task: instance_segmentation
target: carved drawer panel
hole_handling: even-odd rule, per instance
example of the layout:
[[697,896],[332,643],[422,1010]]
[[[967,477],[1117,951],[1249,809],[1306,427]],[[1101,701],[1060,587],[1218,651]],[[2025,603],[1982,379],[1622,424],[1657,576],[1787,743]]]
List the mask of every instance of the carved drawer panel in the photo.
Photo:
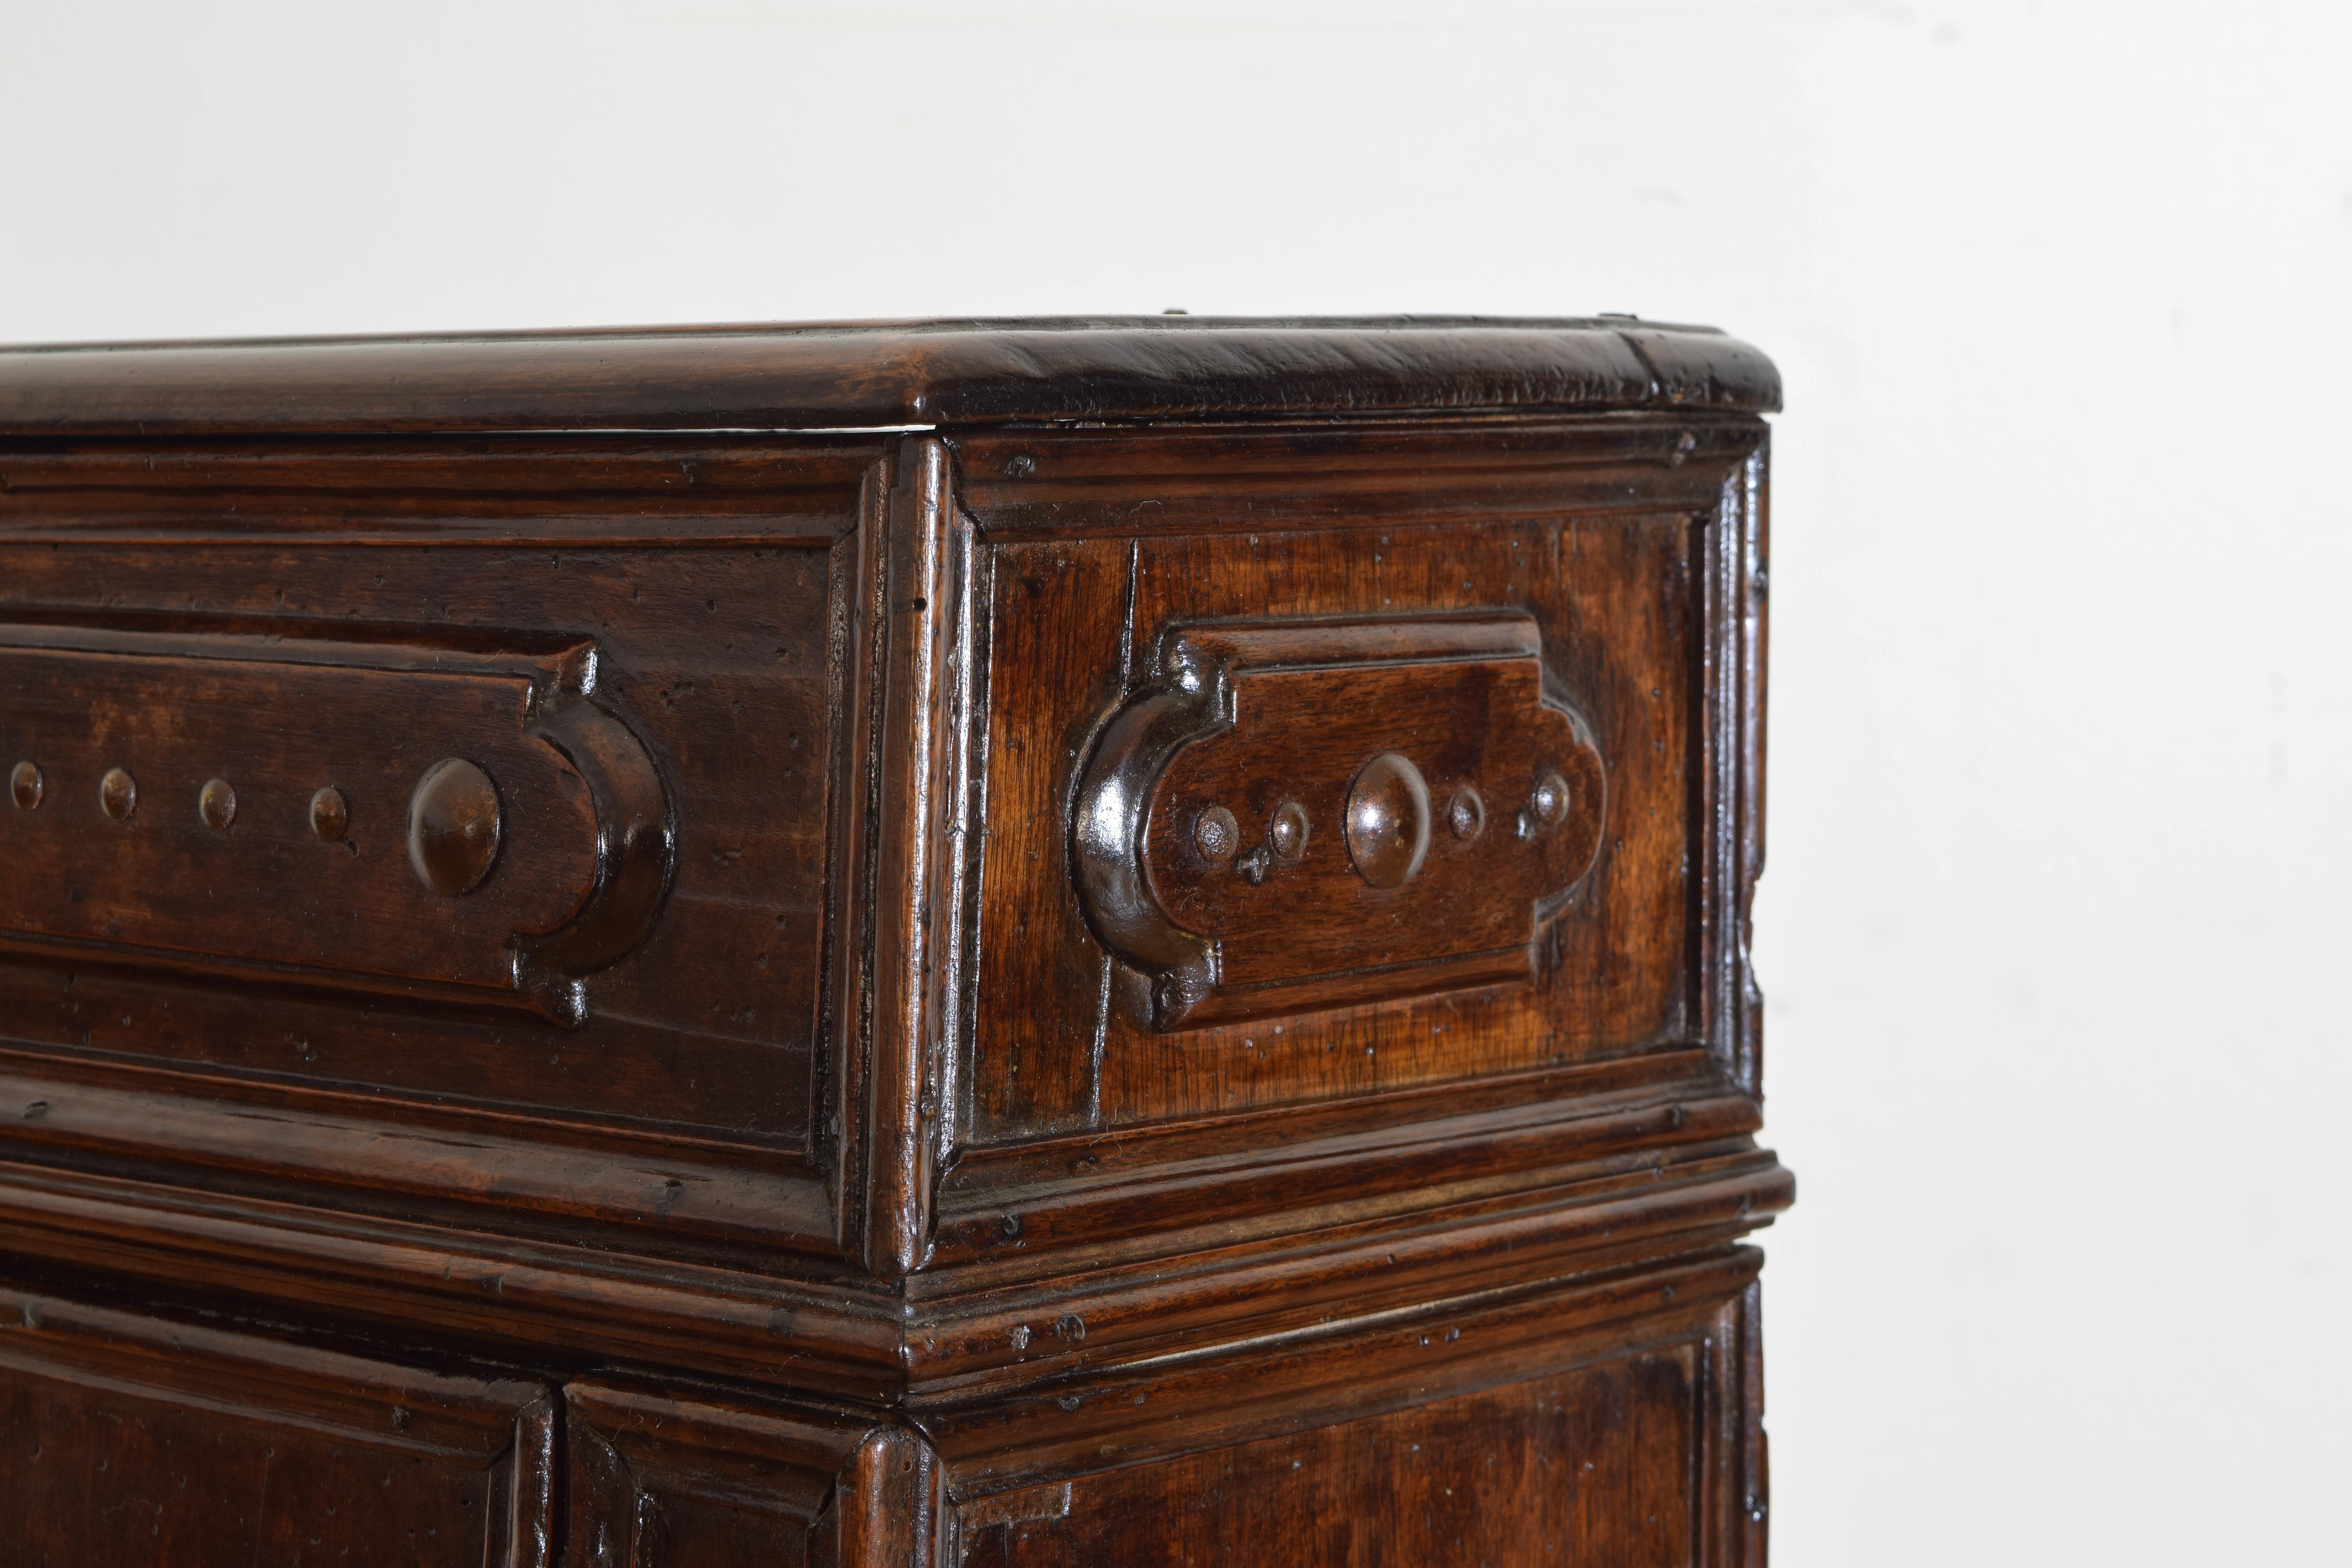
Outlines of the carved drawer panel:
[[[14,1039],[215,1071],[671,1128],[775,1147],[805,1148],[818,1032],[845,598],[863,462],[816,451],[792,464],[726,451],[603,459],[444,454],[415,459],[365,451],[137,463],[90,457],[8,459],[14,521],[0,547],[0,846],[15,878],[0,920],[0,1033]],[[597,513],[703,487],[711,511],[623,531]],[[76,506],[112,509],[100,528],[72,521]]]
[[23,622],[0,626],[0,751],[12,758],[12,811],[0,812],[0,847],[16,870],[0,948],[362,992],[526,1007],[569,1025],[586,1012],[581,976],[609,966],[640,942],[656,914],[672,869],[672,827],[665,788],[641,741],[593,692],[599,655],[593,641],[450,636],[376,640],[314,624],[240,634],[187,628],[167,631]]
[[1544,694],[1538,627],[1528,616],[1218,623],[1171,629],[1156,657],[1153,681],[1108,724],[1078,785],[1074,834],[1079,891],[1093,930],[1120,962],[1154,975],[1149,1022],[1162,1031],[1211,1019],[1306,1012],[1319,1005],[1531,978],[1537,911],[1565,898],[1592,863],[1603,816],[1603,766],[1579,718]]
[[[1296,450],[1261,459],[1244,444],[1105,438],[1038,451],[1034,468],[977,488],[1008,520],[988,556],[990,753],[969,1131],[982,1145],[1725,1045],[1744,1004],[1722,987],[1738,963],[1720,943],[1738,872],[1715,858],[1716,826],[1741,786],[1717,726],[1741,679],[1723,591],[1738,544],[1721,521],[1722,469],[1667,465],[1633,492],[1580,497],[1576,467],[1525,455],[1524,492],[1468,508],[1428,496],[1442,481],[1378,447],[1302,477]],[[1174,465],[1181,458],[1218,477],[1214,491],[1189,473],[1149,530],[1120,536],[1123,510],[1099,500],[1118,463]],[[1327,484],[1366,491],[1363,519],[1325,515]],[[967,471],[997,474],[1010,438],[969,454]]]

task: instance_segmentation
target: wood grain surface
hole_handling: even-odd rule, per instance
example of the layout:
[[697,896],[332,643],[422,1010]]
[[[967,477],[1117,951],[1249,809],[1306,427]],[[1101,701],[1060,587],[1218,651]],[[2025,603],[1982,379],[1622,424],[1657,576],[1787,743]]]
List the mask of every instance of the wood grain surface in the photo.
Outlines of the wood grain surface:
[[1755,349],[1714,331],[1612,318],[1548,321],[1463,318],[1272,320],[1165,316],[993,321],[948,321],[33,348],[0,350],[0,435],[740,429],[957,424],[1066,419],[1189,419],[1682,406],[1766,411],[1779,406],[1778,372]]
[[[1363,1094],[1484,1072],[1525,1069],[1709,1038],[1718,998],[1710,973],[1728,961],[1702,939],[1723,925],[1729,884],[1703,850],[1736,780],[1706,743],[1708,707],[1742,677],[1725,626],[1709,622],[1712,571],[1734,465],[1674,457],[1669,441],[1643,483],[1617,486],[1615,515],[1519,516],[1515,482],[1490,513],[1462,515],[1461,488],[1493,473],[1622,459],[1618,434],[1502,429],[1463,434],[1442,449],[1385,438],[1171,436],[1162,449],[1129,435],[1073,442],[1065,484],[1033,473],[1016,489],[1023,521],[1050,508],[1062,542],[1006,543],[1005,637],[991,664],[992,701],[1021,742],[992,755],[980,963],[991,992],[1020,999],[981,1023],[971,1071],[975,1142],[1210,1114],[1327,1094]],[[1148,669],[1153,646],[1170,626],[1340,614],[1455,614],[1502,606],[1533,616],[1550,676],[1586,718],[1608,767],[1609,818],[1590,890],[1546,931],[1538,987],[1458,991],[1418,1006],[1326,1010],[1256,1026],[1160,1033],[1139,1022],[1149,1007],[1114,1005],[1122,983],[1068,895],[1067,841],[1033,833],[1066,807],[1074,760],[1116,705],[1101,690],[1109,669]],[[1177,453],[1187,458],[1202,506],[1278,521],[1300,489],[1343,465],[1361,495],[1358,527],[1308,520],[1279,532],[1160,527],[1126,541],[1090,537],[1097,518],[1127,514],[1128,496],[1100,467],[1131,463],[1155,490]],[[1080,626],[1114,645],[1088,660],[1064,652]],[[966,447],[966,472],[1014,462],[976,454]],[[1061,631],[1033,641],[1028,623],[1044,615]]]
[[[1761,837],[1768,361],[1719,332],[1598,321],[1150,320],[843,325],[0,351],[0,1398],[8,1401],[0,1563],[525,1562],[593,1563],[1762,1563],[1767,1509],[1755,1232],[1794,1197],[1761,1132],[1760,1001],[1746,954]],[[1107,740],[1155,702],[1193,726],[1098,789]],[[1119,908],[1210,953],[1176,1008],[1156,995],[1174,967]],[[1091,801],[1131,877],[1117,909],[1086,879]]]
[[555,1562],[553,1406],[547,1389],[526,1381],[443,1373],[7,1290],[0,1298],[0,1479],[11,1515],[0,1532],[0,1560],[14,1564],[392,1562],[542,1568]]

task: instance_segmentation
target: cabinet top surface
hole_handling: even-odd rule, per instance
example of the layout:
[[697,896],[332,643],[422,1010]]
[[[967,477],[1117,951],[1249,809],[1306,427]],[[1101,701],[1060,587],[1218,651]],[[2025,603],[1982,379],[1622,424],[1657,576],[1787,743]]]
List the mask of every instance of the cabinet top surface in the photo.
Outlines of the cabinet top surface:
[[1173,316],[930,321],[0,347],[0,437],[37,437],[562,431],[863,429],[1066,422],[1280,420],[1665,410],[1765,414],[1780,407],[1780,375],[1760,352],[1714,329],[1646,322],[1631,318],[1224,318]]

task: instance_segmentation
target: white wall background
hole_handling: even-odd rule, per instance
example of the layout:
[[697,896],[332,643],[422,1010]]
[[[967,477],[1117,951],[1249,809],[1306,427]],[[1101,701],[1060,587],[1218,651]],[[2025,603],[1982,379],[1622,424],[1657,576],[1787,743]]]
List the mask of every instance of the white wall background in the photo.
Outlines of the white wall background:
[[1128,5],[761,3],[140,5],[0,0],[0,341],[964,312],[1631,311],[1725,324],[1776,355],[1788,381],[1776,475],[1770,871],[1759,902],[1774,1140],[1801,1175],[1801,1206],[1766,1238],[1777,1550],[1781,1563],[2348,1563],[2346,1314],[2347,876],[2352,873],[2352,5],[2143,4],[1200,0]]

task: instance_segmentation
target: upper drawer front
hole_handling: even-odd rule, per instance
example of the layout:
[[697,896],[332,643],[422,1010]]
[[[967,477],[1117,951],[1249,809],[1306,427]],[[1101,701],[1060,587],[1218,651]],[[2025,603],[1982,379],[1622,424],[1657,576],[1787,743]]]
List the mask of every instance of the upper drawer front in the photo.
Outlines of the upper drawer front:
[[986,550],[988,775],[968,1136],[982,1145],[1433,1086],[1631,1057],[1735,1053],[1737,900],[1743,883],[1748,531],[1760,426],[1304,437],[989,438],[962,450]]
[[662,450],[370,446],[254,452],[0,454],[0,845],[13,879],[0,918],[0,1036],[11,1043],[430,1101],[634,1123],[798,1152],[809,1140],[842,684],[861,504],[877,456],[874,447],[746,445]]

